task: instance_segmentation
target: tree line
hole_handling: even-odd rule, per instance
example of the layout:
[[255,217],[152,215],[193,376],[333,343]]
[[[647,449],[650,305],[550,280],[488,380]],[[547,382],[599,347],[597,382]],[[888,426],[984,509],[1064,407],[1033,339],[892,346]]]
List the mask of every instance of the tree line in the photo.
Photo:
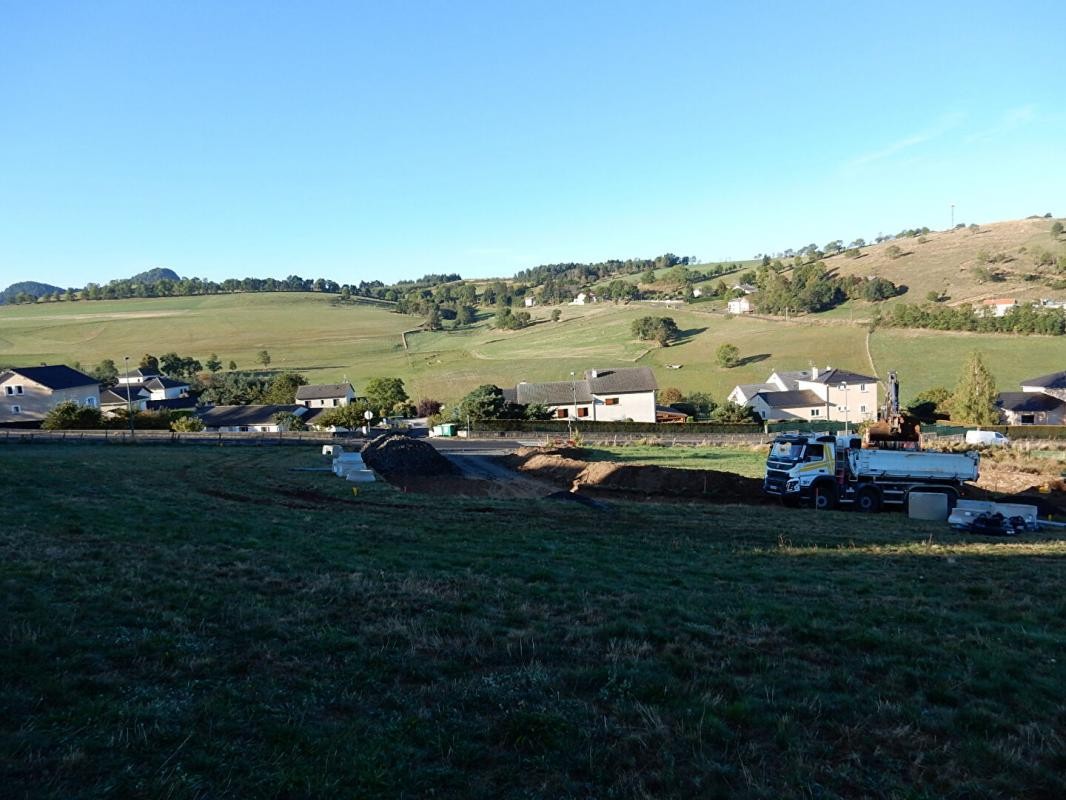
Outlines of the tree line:
[[873,318],[876,326],[992,333],[1036,334],[1058,336],[1066,334],[1066,309],[1056,308],[1042,308],[1027,304],[1016,305],[1001,317],[980,311],[969,305],[949,306],[926,304],[899,304],[884,313],[879,313]]

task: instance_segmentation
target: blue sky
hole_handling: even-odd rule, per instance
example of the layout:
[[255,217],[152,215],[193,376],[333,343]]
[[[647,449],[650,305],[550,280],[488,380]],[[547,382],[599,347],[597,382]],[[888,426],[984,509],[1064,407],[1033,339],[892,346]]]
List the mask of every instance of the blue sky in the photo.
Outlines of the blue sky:
[[467,277],[505,275],[538,263],[677,254],[719,260],[915,226],[948,227],[951,202],[958,221],[983,222],[1066,211],[1066,75],[1061,56],[1061,5],[1055,2],[987,3],[685,3],[227,2],[29,3],[1,0],[0,46],[0,284],[27,279],[79,286],[165,265],[184,275],[214,278],[299,274],[351,282],[457,271]]

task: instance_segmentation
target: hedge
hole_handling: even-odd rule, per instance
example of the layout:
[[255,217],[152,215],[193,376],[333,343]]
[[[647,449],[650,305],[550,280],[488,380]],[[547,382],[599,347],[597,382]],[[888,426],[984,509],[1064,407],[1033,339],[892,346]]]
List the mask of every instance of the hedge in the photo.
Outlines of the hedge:
[[[677,434],[755,434],[764,432],[761,425],[749,423],[735,424],[711,423],[685,423],[665,424],[659,423],[606,421],[596,422],[574,421],[572,425],[574,430],[589,433],[642,433],[666,435]],[[472,426],[475,431],[506,431],[552,433],[564,433],[568,430],[566,421],[494,420],[474,420]]]

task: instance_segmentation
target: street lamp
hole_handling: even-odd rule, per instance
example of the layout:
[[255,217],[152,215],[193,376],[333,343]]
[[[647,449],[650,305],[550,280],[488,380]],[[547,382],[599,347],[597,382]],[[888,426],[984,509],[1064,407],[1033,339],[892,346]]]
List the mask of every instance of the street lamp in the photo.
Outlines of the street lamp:
[[127,396],[127,409],[128,423],[131,437],[135,435],[134,430],[134,424],[129,376],[129,356],[124,356],[126,392]]
[[575,377],[575,371],[570,371],[573,403],[573,413],[568,415],[568,437],[571,441],[573,438],[573,421],[577,416],[576,384]]
[[838,388],[844,393],[844,400],[845,432],[845,436],[849,436],[849,413],[847,393],[848,389],[847,381],[841,382]]

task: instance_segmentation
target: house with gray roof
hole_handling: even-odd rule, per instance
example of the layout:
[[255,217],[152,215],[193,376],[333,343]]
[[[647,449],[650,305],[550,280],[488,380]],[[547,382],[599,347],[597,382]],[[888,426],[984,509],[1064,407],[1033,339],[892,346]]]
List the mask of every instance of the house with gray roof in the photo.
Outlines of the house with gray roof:
[[555,419],[565,420],[571,418],[589,421],[619,421],[656,422],[655,393],[658,387],[653,372],[647,367],[585,370],[581,379],[541,383],[521,382],[514,387],[503,389],[506,402],[522,405],[543,405]]
[[1036,424],[1053,425],[1066,424],[1066,370],[1020,381],[1022,392],[1002,392],[997,396],[996,405],[1000,408],[1005,424],[1020,425]]
[[289,423],[277,420],[278,415],[294,415],[301,418],[307,411],[303,405],[223,405],[207,407],[196,413],[208,431],[229,432],[281,432],[289,429]]
[[297,388],[295,399],[297,404],[310,408],[331,408],[349,405],[356,397],[355,389],[350,382],[335,384],[304,385]]
[[853,424],[876,419],[878,408],[878,379],[872,376],[828,366],[823,369],[813,366],[808,369],[791,371],[773,370],[765,383],[736,385],[727,398],[739,404],[752,406],[765,420],[788,419],[846,421]]
[[0,372],[0,424],[37,426],[42,422],[50,410],[60,403],[70,401],[89,407],[100,407],[100,385],[97,379],[65,365],[42,365],[34,367],[11,367]]

